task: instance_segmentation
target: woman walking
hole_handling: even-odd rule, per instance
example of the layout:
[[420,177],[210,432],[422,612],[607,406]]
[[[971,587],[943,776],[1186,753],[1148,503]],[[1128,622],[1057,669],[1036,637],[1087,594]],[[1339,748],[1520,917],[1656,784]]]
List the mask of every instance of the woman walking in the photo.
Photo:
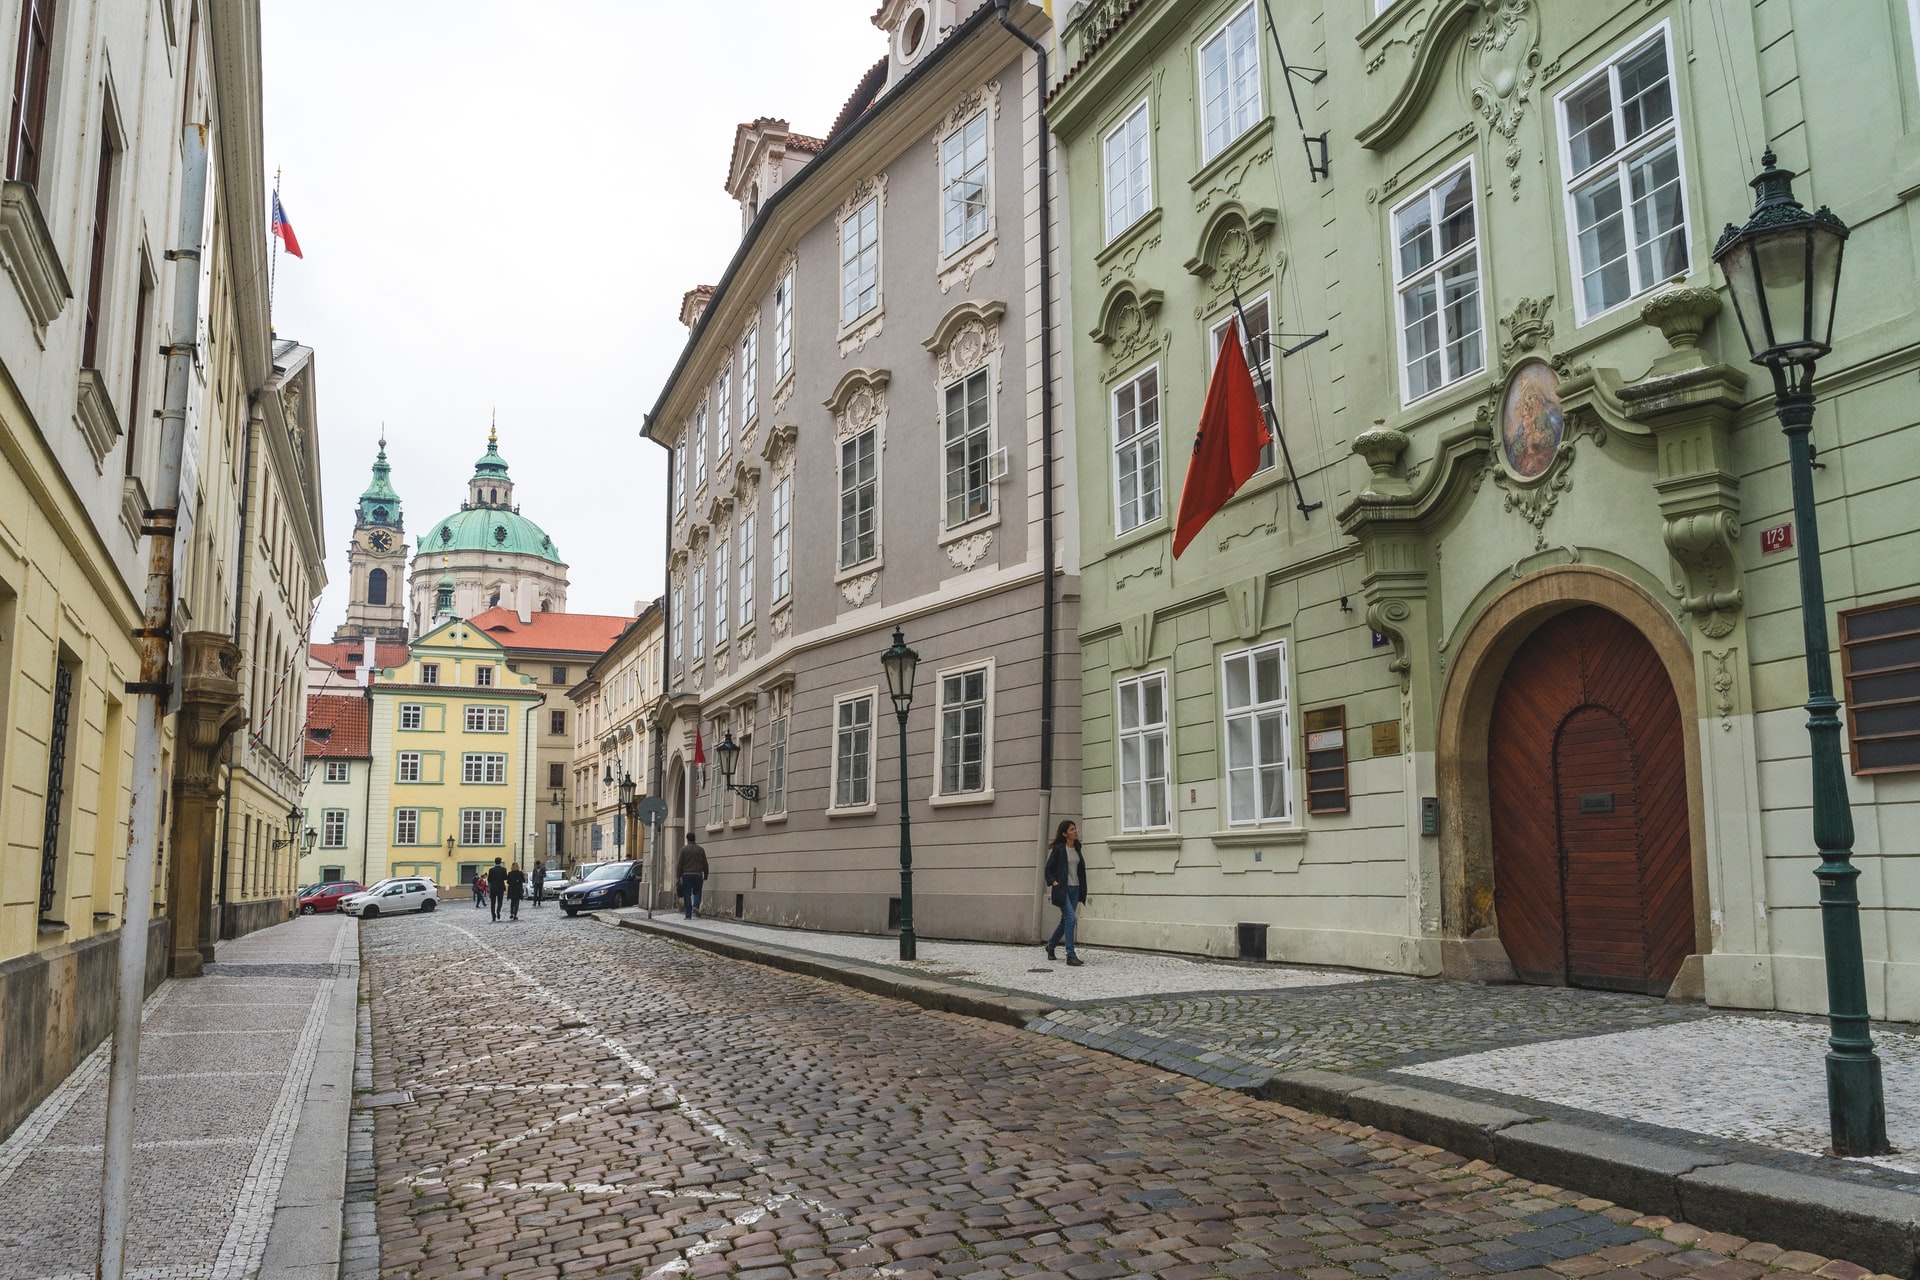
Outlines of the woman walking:
[[1078,905],[1086,901],[1086,869],[1078,836],[1077,823],[1064,819],[1058,826],[1045,864],[1044,875],[1053,904],[1061,910],[1060,921],[1045,948],[1049,960],[1057,960],[1056,949],[1064,940],[1067,965],[1077,967],[1084,964],[1077,956],[1075,938]]

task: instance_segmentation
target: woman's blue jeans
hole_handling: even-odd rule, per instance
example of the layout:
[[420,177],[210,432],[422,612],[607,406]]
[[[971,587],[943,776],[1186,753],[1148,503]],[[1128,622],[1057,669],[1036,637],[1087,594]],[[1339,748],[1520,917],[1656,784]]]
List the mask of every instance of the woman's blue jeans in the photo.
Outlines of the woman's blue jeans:
[[1076,889],[1069,885],[1065,891],[1061,908],[1061,919],[1047,945],[1050,950],[1060,945],[1064,939],[1067,957],[1076,956],[1075,943],[1075,932],[1077,920]]

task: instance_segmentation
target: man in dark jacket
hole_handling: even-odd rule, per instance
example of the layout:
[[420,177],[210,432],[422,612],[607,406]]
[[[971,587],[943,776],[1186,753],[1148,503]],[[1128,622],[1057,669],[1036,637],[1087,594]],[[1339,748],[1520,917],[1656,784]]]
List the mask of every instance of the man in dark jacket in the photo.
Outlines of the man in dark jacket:
[[703,883],[709,872],[709,867],[705,849],[694,839],[685,839],[680,851],[678,867],[680,895],[683,901],[685,918],[692,919],[698,910],[701,902]]
[[544,894],[544,885],[547,873],[544,861],[535,861],[530,878],[533,904],[536,908],[541,904]]
[[501,858],[497,857],[486,875],[488,887],[488,898],[491,909],[491,917],[494,922],[500,922],[508,880],[508,875]]
[[517,921],[519,906],[524,897],[527,877],[516,862],[509,872],[507,878],[507,890],[509,902],[510,919]]

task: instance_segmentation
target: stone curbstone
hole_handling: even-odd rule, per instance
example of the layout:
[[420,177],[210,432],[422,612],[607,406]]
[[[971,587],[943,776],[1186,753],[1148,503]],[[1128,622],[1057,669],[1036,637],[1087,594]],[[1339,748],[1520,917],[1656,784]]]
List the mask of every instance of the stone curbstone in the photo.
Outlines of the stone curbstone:
[[643,919],[618,918],[611,922],[620,927],[676,941],[728,957],[845,985],[871,994],[904,1000],[930,1011],[952,1013],[1021,1028],[1053,1011],[1054,1006],[1043,1001],[900,974],[884,968],[856,961],[826,959],[812,954],[728,938]]
[[1352,1120],[1449,1149],[1467,1157],[1495,1163],[1495,1136],[1502,1130],[1539,1121],[1542,1117],[1407,1086],[1371,1083],[1347,1096],[1347,1115]]
[[1920,1195],[1738,1162],[1688,1172],[1677,1179],[1681,1208],[1687,1220],[1713,1229],[1765,1240],[1792,1249],[1839,1257],[1894,1276],[1920,1277]]
[[1262,1099],[1342,1119],[1349,1118],[1348,1099],[1355,1093],[1375,1083],[1359,1077],[1317,1069],[1304,1069],[1278,1074],[1267,1078],[1247,1091]]
[[1494,1134],[1495,1165],[1537,1181],[1580,1190],[1620,1204],[1630,1204],[1643,1213],[1675,1218],[1683,1217],[1677,1179],[1698,1169],[1727,1163],[1724,1159],[1693,1152],[1677,1146],[1552,1120],[1508,1128]]

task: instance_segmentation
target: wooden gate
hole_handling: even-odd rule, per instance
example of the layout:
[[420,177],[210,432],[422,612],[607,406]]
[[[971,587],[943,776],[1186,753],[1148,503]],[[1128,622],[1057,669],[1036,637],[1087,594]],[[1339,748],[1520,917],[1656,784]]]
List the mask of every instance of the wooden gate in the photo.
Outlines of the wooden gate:
[[1521,646],[1503,676],[1490,724],[1488,760],[1496,908],[1500,937],[1523,981],[1664,993],[1693,947],[1693,911],[1683,735],[1678,704],[1665,668],[1644,636],[1608,610],[1584,606],[1551,619]]

